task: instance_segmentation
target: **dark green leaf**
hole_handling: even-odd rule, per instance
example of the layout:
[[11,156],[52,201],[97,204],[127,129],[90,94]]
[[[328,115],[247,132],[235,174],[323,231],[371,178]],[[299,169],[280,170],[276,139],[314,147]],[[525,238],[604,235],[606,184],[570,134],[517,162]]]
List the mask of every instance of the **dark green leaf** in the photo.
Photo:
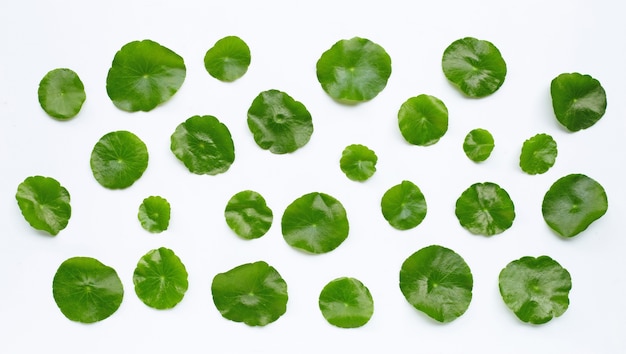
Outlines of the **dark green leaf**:
[[86,96],[83,83],[75,72],[66,68],[59,68],[51,71],[46,74],[39,84],[38,95],[40,104],[46,113],[52,117],[63,120],[69,119],[75,117],[79,112],[86,98]]
[[251,56],[249,47],[242,39],[236,36],[227,36],[217,41],[206,53],[204,59],[205,68],[211,76],[221,81],[230,82],[237,80],[244,75],[247,71],[251,61]]
[[273,212],[267,205],[265,200],[258,192],[247,190],[238,193],[231,197],[226,206],[225,211],[225,218],[228,225],[237,235],[245,239],[255,239],[265,235],[272,225],[273,219]]
[[463,149],[467,157],[474,162],[480,162],[485,160],[489,157],[495,146],[493,137],[488,130],[477,128],[479,129],[474,129],[467,134],[463,144]]
[[415,97],[410,98],[403,103],[398,113],[398,123],[401,132],[406,141],[414,145],[425,146],[431,145],[437,142],[446,132],[448,128],[448,110],[444,103],[436,97],[422,94]]
[[461,225],[473,234],[488,236],[499,234],[511,227],[515,217],[514,204],[507,192],[495,183],[487,182],[474,184],[464,191],[461,196],[457,199],[455,213]]
[[418,186],[411,182],[406,180],[392,187],[386,191],[381,200],[381,208],[384,218],[395,228],[401,230],[407,230],[418,226],[425,218],[427,211],[427,205],[424,196]]
[[376,172],[376,164],[378,159],[374,151],[363,145],[357,144],[348,145],[343,151],[340,161],[340,167],[349,179],[356,181],[364,181],[370,178]]
[[563,73],[551,81],[551,92],[553,109],[558,121],[570,131],[574,132],[591,127],[604,115],[607,105],[607,100],[605,91],[599,81],[588,75],[584,75],[577,73]]
[[332,325],[343,328],[356,328],[365,325],[370,319],[374,311],[374,305],[372,296],[368,288],[360,281],[354,278],[342,277],[333,280],[324,287],[319,296],[319,307],[325,319]]
[[143,228],[148,231],[154,233],[159,233],[168,229],[170,217],[170,205],[167,200],[159,196],[151,196],[144,199],[139,208],[138,218]]
[[150,251],[140,259],[133,274],[133,282],[135,287],[135,291],[140,300],[150,307],[157,309],[170,309],[177,305],[183,298],[188,288],[188,274],[186,268],[179,258],[172,250],[162,247]]
[[105,134],[95,145],[92,151],[90,163],[93,174],[95,178],[102,186],[112,189],[121,189],[129,187],[142,176],[147,167],[149,158],[147,148],[143,141],[134,134],[127,131],[116,131]]
[[537,134],[524,142],[522,148],[520,158],[520,166],[523,171],[529,174],[540,174],[544,173],[554,165],[557,155],[557,144],[551,136],[547,134]]
[[25,179],[18,187],[16,195],[17,202],[22,214],[28,223],[35,229],[45,231],[52,235],[56,235],[67,226],[71,215],[70,195],[66,188],[53,178],[40,176],[32,176]]

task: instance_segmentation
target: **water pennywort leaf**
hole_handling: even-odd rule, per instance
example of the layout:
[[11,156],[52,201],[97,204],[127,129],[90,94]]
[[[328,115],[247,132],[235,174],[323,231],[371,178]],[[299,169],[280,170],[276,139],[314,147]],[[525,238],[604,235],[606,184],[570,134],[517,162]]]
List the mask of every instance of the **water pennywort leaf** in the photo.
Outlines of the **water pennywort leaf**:
[[461,225],[473,234],[488,236],[499,234],[511,227],[515,217],[515,211],[513,202],[507,192],[497,184],[490,182],[474,184],[464,191],[457,200],[456,204],[455,213]]
[[52,117],[62,120],[66,120],[75,117],[81,109],[86,97],[84,86],[78,75],[72,70],[65,68],[59,68],[50,71],[44,76],[40,82],[38,90],[38,98],[41,106],[46,113]]
[[273,219],[273,212],[267,205],[265,199],[257,192],[249,190],[245,190],[233,195],[227,204],[224,212],[226,221],[229,227],[239,236],[245,239],[255,239],[265,235],[272,225]]
[[146,198],[145,198],[139,208],[138,217],[142,227],[146,230],[153,233],[160,233],[168,229],[170,218],[171,208],[169,203],[166,199],[159,196],[151,196]]
[[244,75],[247,71],[251,61],[251,54],[248,45],[240,38],[236,36],[227,36],[217,41],[206,53],[204,59],[204,64],[207,71],[211,76],[221,81],[230,82],[237,80]]
[[324,318],[332,325],[343,328],[355,328],[363,326],[369,321],[373,314],[374,310],[374,304],[372,296],[368,288],[362,282],[357,279],[348,277],[341,277],[333,280],[324,286],[319,296],[318,304]]
[[91,154],[90,164],[94,177],[103,187],[111,189],[121,189],[129,187],[142,176],[148,165],[148,153],[147,148],[143,141],[133,133],[126,131],[116,131],[105,134],[95,145]]
[[447,132],[448,126],[448,110],[444,103],[436,97],[422,94],[415,97],[410,98],[402,104],[398,113],[398,120],[399,128],[406,141],[414,145],[425,146],[431,145],[435,143]]
[[607,100],[605,91],[599,81],[588,75],[584,75],[579,73],[563,73],[552,80],[550,89],[551,93],[553,109],[556,117],[559,122],[570,131],[574,132],[589,128],[602,118],[605,113],[607,105]]
[[150,251],[141,257],[133,274],[133,281],[136,293],[139,299],[148,306],[157,309],[170,309],[177,305],[183,298],[188,288],[188,274],[184,265],[178,256],[172,250],[162,247]]
[[523,171],[529,174],[541,174],[547,172],[555,163],[558,151],[557,150],[557,142],[548,134],[537,134],[524,142],[522,147],[519,165]]
[[40,176],[32,176],[27,178],[18,186],[16,196],[17,202],[22,214],[28,223],[35,229],[44,231],[52,235],[56,235],[67,226],[71,215],[70,195],[66,188],[53,178]]
[[346,147],[343,151],[340,160],[340,167],[341,169],[349,179],[356,181],[364,181],[370,178],[376,172],[376,164],[378,159],[374,151],[363,145],[357,144],[353,144]]
[[484,129],[478,128],[470,131],[466,136],[463,145],[463,149],[467,157],[474,162],[478,162],[485,161],[491,154],[495,146],[493,137],[490,132]]
[[383,216],[389,223],[393,227],[400,230],[407,230],[418,226],[425,218],[427,211],[427,207],[425,198],[418,186],[411,182],[406,180],[392,187],[385,192],[381,200],[381,208]]

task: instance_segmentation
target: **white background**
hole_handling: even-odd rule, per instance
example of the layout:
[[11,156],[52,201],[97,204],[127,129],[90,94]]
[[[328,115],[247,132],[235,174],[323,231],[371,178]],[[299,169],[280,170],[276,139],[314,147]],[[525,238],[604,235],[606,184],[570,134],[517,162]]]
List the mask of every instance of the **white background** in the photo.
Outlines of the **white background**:
[[[624,296],[626,289],[623,223],[625,210],[624,173],[626,134],[624,9],[620,1],[267,1],[3,1],[0,7],[0,252],[0,353],[64,352],[68,353],[195,352],[256,353],[381,352],[472,353],[626,353]],[[126,113],[115,108],[106,94],[105,79],[115,53],[127,42],[149,38],[181,54],[187,66],[187,80],[172,100],[148,113]],[[452,323],[439,324],[409,306],[398,288],[398,273],[403,260],[415,251],[434,243],[453,249],[465,259],[474,275],[473,299],[467,312]],[[210,284],[215,274],[257,259],[273,264],[290,286],[287,314],[266,327],[254,328],[222,318],[212,303]],[[512,259],[547,254],[572,273],[571,305],[564,315],[538,327],[520,322],[500,299],[497,276]],[[391,56],[393,71],[386,89],[370,102],[344,107],[328,97],[317,82],[314,63],[336,41],[356,36],[368,38],[384,47]],[[60,313],[52,297],[51,282],[59,263],[73,256],[91,256],[116,269],[126,290],[121,307],[109,319],[90,325],[71,322]],[[286,206],[300,196],[317,190],[339,198],[349,214],[350,236],[339,248],[325,255],[308,255],[290,248],[282,238],[279,221]],[[256,146],[246,125],[246,112],[255,95],[267,89],[280,89],[306,105],[312,115],[315,130],[308,145],[290,155],[275,155]],[[568,173],[583,173],[603,184],[609,199],[609,212],[579,236],[565,241],[548,228],[541,215],[542,197],[554,181]],[[441,54],[452,41],[468,36],[489,40],[499,48],[509,68],[505,83],[493,96],[468,100],[447,82],[441,70]],[[235,143],[236,159],[229,171],[219,176],[191,175],[169,150],[169,138],[177,125],[193,115],[214,115],[229,127]],[[131,130],[147,144],[151,160],[143,177],[127,190],[105,190],[93,178],[89,165],[90,152],[101,135],[114,130]],[[156,311],[144,305],[133,292],[132,273],[141,255],[161,245],[173,249],[188,268],[190,286],[183,301],[171,311]],[[606,116],[588,130],[570,134],[558,124],[552,111],[549,89],[551,79],[564,72],[588,73],[600,81],[609,96]],[[493,181],[508,191],[516,206],[516,219],[510,230],[490,238],[470,234],[460,226],[453,212],[456,199],[471,183]],[[20,214],[14,195],[19,183],[32,174],[55,177],[71,194],[72,215],[68,227],[54,238],[32,229]],[[339,276],[357,277],[372,291],[376,311],[368,324],[359,329],[340,329],[327,324],[316,305],[319,292],[326,283]],[[427,148],[405,143],[397,126],[397,110],[406,99],[424,93],[443,99],[450,113],[448,133],[436,144]],[[37,84],[49,70],[64,66],[77,72],[86,86],[87,99],[79,116],[62,123],[47,116],[37,102]],[[230,196],[246,188],[261,192],[274,212],[273,227],[262,239],[247,241],[237,238],[224,222],[223,210]],[[428,213],[423,223],[410,231],[396,231],[381,217],[380,198],[387,189],[405,179],[418,184],[427,199]],[[234,83],[222,83],[209,76],[203,65],[204,54],[218,39],[228,35],[239,35],[251,47],[252,63],[246,75]],[[518,166],[521,143],[537,133],[549,133],[557,141],[559,153],[555,166],[543,175],[527,176]],[[350,182],[338,167],[342,148],[353,143],[365,144],[379,155],[378,172],[365,183]],[[143,231],[136,216],[139,203],[148,195],[162,195],[173,205],[170,228],[160,235]],[[465,134],[478,127],[490,130],[497,144],[490,159],[477,165],[466,158],[461,147]]]

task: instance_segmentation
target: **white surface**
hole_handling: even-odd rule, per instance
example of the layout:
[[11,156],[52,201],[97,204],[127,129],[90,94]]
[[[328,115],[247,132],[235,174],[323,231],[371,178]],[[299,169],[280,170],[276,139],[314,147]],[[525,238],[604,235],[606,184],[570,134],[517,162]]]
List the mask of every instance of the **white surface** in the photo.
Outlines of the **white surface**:
[[[626,142],[624,8],[620,1],[306,1],[3,1],[0,7],[1,54],[0,59],[0,212],[3,227],[0,236],[0,353],[64,352],[68,353],[193,352],[366,352],[493,353],[626,353],[624,296],[626,279],[624,251],[624,155]],[[105,79],[115,52],[126,42],[149,38],[179,53],[187,63],[187,80],[172,100],[148,113],[126,113],[115,108],[105,93]],[[399,265],[413,252],[432,243],[450,247],[464,257],[474,273],[474,297],[467,313],[450,324],[441,325],[415,310],[405,301],[398,287]],[[505,306],[498,293],[497,275],[508,262],[523,256],[548,254],[570,271],[573,279],[570,307],[563,316],[539,327],[522,323]],[[223,319],[213,305],[209,286],[214,274],[257,259],[274,265],[289,284],[288,313],[267,327],[253,328]],[[385,90],[372,101],[352,107],[335,104],[322,90],[315,77],[315,62],[338,39],[364,36],[383,46],[392,58],[393,72]],[[117,269],[126,290],[123,304],[113,316],[97,324],[85,325],[68,321],[55,306],[51,291],[52,276],[63,259],[79,255],[94,257]],[[313,190],[328,193],[340,200],[347,210],[352,231],[344,244],[330,254],[311,256],[292,250],[282,239],[279,222],[285,207],[296,198]],[[274,87],[304,103],[312,114],[315,131],[309,144],[291,155],[274,155],[257,147],[246,125],[246,112],[254,96]],[[600,182],[607,191],[610,206],[606,215],[573,240],[560,239],[546,225],[541,216],[542,195],[557,178],[570,173],[584,173]],[[467,36],[490,40],[500,49],[509,67],[505,83],[495,95],[480,100],[466,99],[445,80],[440,67],[441,53],[452,41]],[[236,161],[228,172],[217,177],[190,174],[169,150],[169,137],[179,123],[196,114],[216,116],[230,128],[235,143]],[[106,190],[95,181],[88,165],[92,147],[103,134],[120,129],[130,130],[142,138],[149,148],[150,164],[142,179],[123,191]],[[173,249],[188,267],[190,287],[183,301],[171,311],[156,311],[142,304],[133,291],[132,273],[141,255],[161,245]],[[595,76],[608,92],[608,113],[591,129],[571,134],[558,125],[551,110],[549,82],[560,73],[577,71]],[[497,182],[510,193],[518,213],[512,229],[492,238],[469,235],[454,217],[454,202],[468,185],[485,181]],[[73,213],[67,228],[54,238],[37,233],[23,220],[14,197],[17,185],[30,175],[53,176],[71,192]],[[349,331],[326,324],[316,304],[322,285],[339,276],[353,276],[364,282],[373,294],[376,312],[367,326]],[[432,147],[411,146],[403,140],[397,127],[397,110],[407,98],[425,93],[442,98],[451,113],[448,133]],[[47,117],[37,102],[37,84],[49,70],[65,66],[77,72],[86,86],[87,100],[78,117],[63,123]],[[261,192],[274,212],[274,224],[265,237],[249,242],[237,238],[224,223],[223,209],[229,197],[245,188]],[[419,185],[427,198],[428,214],[423,223],[411,231],[395,231],[383,218],[379,208],[382,193],[405,178]],[[227,35],[240,35],[252,49],[252,63],[246,76],[228,85],[209,77],[203,66],[204,53],[215,41]],[[560,151],[555,166],[544,175],[528,176],[517,167],[522,141],[540,132],[553,135]],[[366,144],[379,155],[378,172],[366,183],[353,183],[342,174],[337,163],[343,148],[350,143]],[[170,229],[154,236],[143,230],[135,217],[142,198],[160,194],[173,205]],[[461,145],[466,132],[477,127],[489,129],[497,143],[490,160],[476,165],[464,156]]]

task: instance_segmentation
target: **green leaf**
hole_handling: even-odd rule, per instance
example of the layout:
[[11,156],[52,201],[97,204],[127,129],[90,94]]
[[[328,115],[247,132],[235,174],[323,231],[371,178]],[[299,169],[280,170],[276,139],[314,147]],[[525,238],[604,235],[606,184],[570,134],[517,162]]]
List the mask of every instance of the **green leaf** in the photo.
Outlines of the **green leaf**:
[[341,203],[333,197],[324,193],[314,192],[302,196],[291,203],[285,210],[281,221],[283,237],[288,244],[293,247],[309,253],[318,254],[330,252],[336,248],[348,237],[349,227],[346,211]]
[[314,130],[311,115],[304,105],[284,92],[276,90],[268,90],[260,93],[253,101],[247,113],[247,124],[258,146],[275,154],[291,153],[307,144]]
[[426,146],[436,143],[446,132],[448,128],[448,110],[444,103],[436,97],[422,94],[415,97],[410,98],[402,104],[398,113],[398,124],[403,137],[408,142],[415,145]]
[[79,113],[86,98],[86,96],[83,83],[75,72],[66,68],[58,68],[48,72],[40,82],[38,92],[39,103],[45,112],[52,117],[62,120],[73,118]]
[[407,230],[418,226],[424,219],[427,213],[427,205],[424,196],[418,186],[411,182],[406,180],[392,187],[385,192],[381,200],[381,208],[383,216],[389,223],[393,227],[400,230]]
[[171,136],[171,150],[178,159],[183,162],[189,171],[195,174],[202,174],[215,175],[226,172],[234,161],[235,157],[234,143],[230,132],[227,126],[219,121],[216,117],[208,115],[206,116],[193,116],[177,126],[176,130]]
[[365,325],[370,319],[374,311],[374,305],[372,296],[368,288],[360,281],[354,278],[344,277],[332,280],[324,287],[319,296],[319,307],[325,319],[332,325],[343,328],[356,328]]
[[440,322],[451,322],[465,313],[472,299],[473,277],[470,269],[462,257],[450,249],[435,244],[421,249],[411,255],[403,262],[400,272],[400,288],[407,301],[418,310],[423,312],[430,317]]
[[177,92],[184,82],[186,74],[186,69],[183,58],[171,50],[151,40],[129,42],[123,46],[115,55],[106,79],[106,89],[108,95],[116,107],[122,110],[131,112],[142,111],[149,111],[168,100]]
[[569,305],[569,292],[572,287],[571,277],[568,271],[557,262],[548,256],[532,257],[527,256],[511,262],[499,273],[499,287],[501,296],[505,303],[516,315],[521,321],[533,324],[543,324],[555,317],[561,316],[567,309]]
[[204,64],[207,71],[211,76],[221,81],[230,82],[237,80],[244,75],[247,71],[251,61],[251,56],[249,47],[242,39],[236,36],[227,36],[217,41],[206,53],[204,59]]
[[95,145],[91,154],[90,164],[94,177],[103,187],[111,189],[121,189],[129,187],[142,176],[148,165],[148,153],[147,148],[143,141],[134,134],[127,131],[116,131],[105,134]]
[[242,322],[250,326],[264,326],[275,321],[285,313],[288,299],[287,284],[275,268],[262,261],[240,265],[226,272],[217,274],[213,279],[211,288],[214,304],[223,317],[231,321]]
[[588,75],[583,75],[579,73],[562,73],[551,81],[551,93],[553,109],[557,119],[560,123],[570,131],[574,132],[591,127],[604,115],[607,105],[607,100],[605,91],[599,81]]
[[466,136],[463,145],[463,149],[467,157],[474,162],[478,162],[485,161],[490,155],[494,148],[494,139],[490,132],[484,129],[477,128],[469,132]]
[[159,196],[151,196],[146,198],[145,198],[139,208],[138,217],[142,227],[146,230],[153,233],[159,233],[168,229],[171,209],[169,202],[165,199]]
[[133,281],[136,293],[139,299],[148,306],[157,309],[170,309],[177,305],[183,298],[188,288],[188,274],[186,268],[177,255],[172,250],[162,247],[150,251],[141,257],[133,274]]
[[93,258],[87,257],[74,257],[68,259],[61,264],[54,275],[52,287],[54,300],[63,314],[70,320],[85,323],[94,323],[105,319],[115,313],[120,306],[123,299],[123,286],[119,277],[114,269]]
[[524,142],[522,148],[520,158],[520,166],[523,171],[529,174],[540,174],[544,173],[554,165],[557,155],[557,143],[549,134],[537,134]]
[[233,195],[226,205],[225,212],[225,218],[228,225],[237,235],[245,239],[255,239],[265,235],[272,225],[273,219],[273,212],[267,205],[265,199],[257,192],[249,190],[245,190]]
[[461,225],[473,234],[488,236],[499,234],[511,227],[515,217],[514,205],[508,193],[495,183],[487,182],[474,184],[464,191],[461,196],[457,199],[455,213]]
[[484,97],[492,94],[500,88],[504,81],[507,71],[506,63],[502,57],[500,52],[491,42],[470,37],[466,37],[455,41],[448,46],[443,53],[442,62],[442,68],[445,76],[452,84],[456,86],[466,95],[470,97],[477,98]]
[[355,37],[351,39],[344,39],[337,42],[329,49],[323,53],[317,62],[316,67],[317,78],[323,89],[329,96],[338,101],[352,104],[371,100],[384,89],[391,74],[391,59],[383,47],[365,38]]
[[374,151],[363,145],[357,144],[353,144],[346,147],[343,151],[340,160],[340,167],[341,169],[349,179],[356,181],[364,181],[370,178],[376,171],[376,164],[378,159]]
[[22,214],[27,222],[35,229],[45,231],[52,235],[56,235],[67,226],[71,215],[70,194],[58,181],[51,177],[35,176],[31,176],[26,178],[23,182],[18,185],[16,196],[17,202]]
[[597,181],[583,174],[570,174],[559,179],[551,186],[544,196],[542,207],[543,218],[549,226],[551,228],[560,235],[566,237],[572,237],[577,235],[588,228],[592,223],[604,215],[608,208],[608,201],[606,193],[603,187]]

